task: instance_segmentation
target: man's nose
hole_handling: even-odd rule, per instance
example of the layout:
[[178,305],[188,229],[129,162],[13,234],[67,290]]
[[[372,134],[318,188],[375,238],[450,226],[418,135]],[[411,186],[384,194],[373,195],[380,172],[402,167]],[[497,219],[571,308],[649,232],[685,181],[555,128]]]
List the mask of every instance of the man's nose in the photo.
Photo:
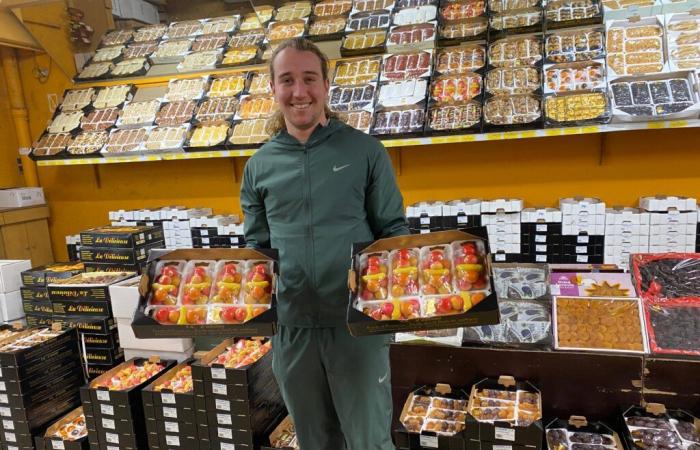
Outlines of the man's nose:
[[307,90],[307,88],[303,80],[295,81],[295,82],[293,86],[293,95],[297,97],[301,97],[306,96]]

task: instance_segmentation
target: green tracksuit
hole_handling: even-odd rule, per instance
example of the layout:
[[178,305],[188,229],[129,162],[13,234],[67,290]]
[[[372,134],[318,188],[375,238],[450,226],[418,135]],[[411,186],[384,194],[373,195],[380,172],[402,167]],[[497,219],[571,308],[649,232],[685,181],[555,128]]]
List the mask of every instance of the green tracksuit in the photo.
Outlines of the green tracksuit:
[[295,423],[302,450],[341,450],[344,440],[350,450],[391,450],[390,427],[392,411],[387,336],[353,338],[345,325],[348,299],[347,274],[350,264],[351,244],[408,233],[402,199],[387,152],[377,140],[332,118],[326,125],[317,127],[304,145],[286,132],[281,132],[251,157],[246,166],[241,189],[241,203],[245,218],[245,233],[248,246],[278,248],[280,260],[280,275],[278,285],[278,302],[279,332],[273,339],[273,369],[286,404]]

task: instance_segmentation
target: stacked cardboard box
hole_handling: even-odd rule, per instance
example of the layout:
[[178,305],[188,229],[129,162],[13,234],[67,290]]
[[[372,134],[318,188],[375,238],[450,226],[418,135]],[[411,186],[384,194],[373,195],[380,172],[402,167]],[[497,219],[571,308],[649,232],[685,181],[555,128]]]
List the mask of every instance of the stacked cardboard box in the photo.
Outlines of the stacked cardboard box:
[[165,244],[162,228],[158,227],[135,226],[119,227],[109,226],[89,229],[80,233],[81,242],[79,252],[80,259],[84,264],[87,272],[119,271],[126,272],[141,272],[147,262],[149,251],[156,248],[164,248]]
[[21,273],[31,267],[31,262],[28,260],[0,260],[0,323],[7,323],[24,318],[25,314],[23,308],[22,297],[20,289],[21,287]]
[[649,253],[650,227],[650,216],[648,212],[634,208],[608,208],[606,211],[604,264],[614,264],[625,269],[629,269],[630,255],[636,253]]
[[83,263],[55,263],[47,265],[24,270],[21,274],[22,287],[20,289],[22,304],[28,326],[50,326],[53,321],[53,308],[48,296],[47,284],[52,283],[58,280],[68,278],[83,272],[84,268]]
[[560,263],[571,264],[581,263],[590,264],[603,264],[605,236],[605,203],[595,198],[587,198],[575,197],[560,199],[559,206],[562,212],[562,251]]
[[694,252],[697,246],[698,230],[698,212],[696,199],[685,197],[664,196],[642,197],[638,206],[650,214],[649,253],[665,253],[669,252],[690,253]]
[[481,224],[487,227],[488,232],[490,252],[493,256],[494,262],[518,262],[521,258],[521,212],[523,209],[523,200],[517,199],[496,199],[481,202]]
[[558,263],[561,257],[562,251],[562,214],[560,210],[555,208],[527,208],[522,211],[521,216],[522,225],[521,226],[522,233],[521,238],[523,260],[528,262],[543,263]]

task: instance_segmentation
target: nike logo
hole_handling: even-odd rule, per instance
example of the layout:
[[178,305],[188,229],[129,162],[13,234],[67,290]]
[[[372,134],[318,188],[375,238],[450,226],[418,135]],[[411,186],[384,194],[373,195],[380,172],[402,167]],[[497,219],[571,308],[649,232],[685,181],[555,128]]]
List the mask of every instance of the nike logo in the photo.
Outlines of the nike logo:
[[387,372],[384,376],[379,378],[378,381],[380,384],[384,382],[388,378],[389,372]]
[[352,164],[345,164],[347,165],[337,166],[333,165],[333,172],[338,172],[350,166]]

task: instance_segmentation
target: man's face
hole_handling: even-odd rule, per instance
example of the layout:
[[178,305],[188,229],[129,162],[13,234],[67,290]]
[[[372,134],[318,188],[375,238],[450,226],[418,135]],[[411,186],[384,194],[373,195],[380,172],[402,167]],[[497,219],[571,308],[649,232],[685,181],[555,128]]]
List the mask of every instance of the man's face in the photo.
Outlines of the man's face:
[[317,124],[326,120],[324,109],[327,99],[329,87],[329,81],[323,79],[320,59],[311,51],[301,51],[291,48],[287,48],[278,54],[274,61],[274,78],[270,83],[277,102],[284,116],[288,128],[293,127],[299,130],[308,130],[314,128]]

